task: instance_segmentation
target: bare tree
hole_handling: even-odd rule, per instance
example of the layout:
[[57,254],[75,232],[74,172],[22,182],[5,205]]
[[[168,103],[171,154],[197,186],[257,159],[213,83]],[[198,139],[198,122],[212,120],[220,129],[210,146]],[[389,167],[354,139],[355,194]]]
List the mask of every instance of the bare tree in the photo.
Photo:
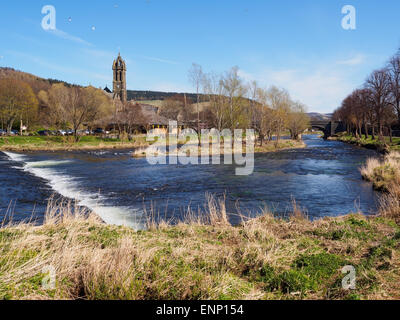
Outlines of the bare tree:
[[193,118],[190,115],[190,110],[187,108],[185,108],[185,104],[187,105],[187,98],[185,103],[185,97],[181,95],[175,95],[175,96],[167,98],[163,101],[161,106],[159,110],[159,114],[169,119],[175,120],[178,121],[185,121]]
[[271,141],[274,129],[274,118],[275,120],[274,112],[268,104],[268,93],[266,89],[257,88],[257,97],[256,99],[257,103],[255,109],[253,123],[254,128],[258,131],[259,135],[260,145],[262,146],[264,140],[266,137],[268,141]]
[[294,102],[292,106],[291,110],[288,116],[287,126],[290,132],[291,136],[292,139],[297,140],[301,140],[301,135],[310,125],[310,120],[309,116],[305,113],[306,111],[306,106],[303,104],[299,102]]
[[71,125],[74,133],[75,142],[79,141],[78,130],[84,123],[88,124],[97,120],[103,116],[108,112],[112,112],[111,100],[100,90],[93,87],[81,88],[75,87],[67,88],[62,84],[57,84],[49,93],[49,101],[57,118],[62,119],[66,124]]
[[375,70],[366,81],[366,88],[371,91],[370,102],[374,109],[378,130],[379,136],[382,137],[383,135],[383,116],[386,111],[385,109],[390,105],[390,86],[389,75],[387,69]]
[[276,132],[277,138],[277,145],[283,132],[287,125],[288,115],[290,111],[291,101],[289,94],[286,90],[282,89],[273,86],[268,89],[267,93],[268,103],[274,112],[274,127]]
[[209,106],[212,117],[210,118],[211,125],[220,131],[227,126],[227,120],[225,108],[224,109],[225,104],[224,102],[225,98],[223,95],[223,83],[221,79],[222,77],[214,73],[208,73],[203,78],[203,85],[205,93],[208,97],[210,106]]
[[195,63],[193,63],[191,68],[189,71],[188,76],[190,81],[194,87],[196,91],[196,95],[197,113],[197,132],[200,133],[200,111],[199,107],[200,99],[200,89],[203,82],[203,77],[204,77],[203,73],[202,68],[201,66]]
[[390,59],[388,66],[389,79],[390,85],[389,83],[391,97],[391,101],[390,102],[394,109],[396,113],[398,121],[399,126],[400,124],[400,52]]
[[7,79],[8,78],[0,80],[0,113],[2,118],[6,124],[7,128],[7,132],[10,133],[16,120],[19,118],[22,121],[23,116],[33,111],[36,111],[38,104],[36,97],[33,92],[32,88],[26,83],[22,81],[15,79],[11,78]]
[[247,109],[246,111],[247,104],[246,97],[247,89],[243,83],[243,80],[239,76],[238,71],[239,71],[238,67],[233,67],[232,69],[225,73],[221,80],[221,82],[223,89],[223,93],[226,98],[224,102],[227,107],[228,127],[232,132],[238,128],[248,128],[251,121],[247,116]]
[[140,104],[136,103],[127,102],[124,109],[120,111],[117,115],[118,121],[124,129],[124,130],[128,135],[128,139],[131,140],[131,134],[133,134],[136,129],[141,128],[145,128],[149,122],[149,118],[144,114],[142,108]]

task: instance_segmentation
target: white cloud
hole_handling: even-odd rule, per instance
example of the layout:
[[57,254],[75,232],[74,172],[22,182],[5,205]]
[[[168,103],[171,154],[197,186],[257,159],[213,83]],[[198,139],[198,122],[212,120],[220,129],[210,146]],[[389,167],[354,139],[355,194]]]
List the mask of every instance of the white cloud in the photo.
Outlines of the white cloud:
[[161,58],[153,57],[143,56],[139,56],[140,58],[148,60],[153,61],[164,63],[176,65],[180,63],[170,60],[163,59]]
[[50,30],[45,30],[45,31],[54,35],[60,38],[76,42],[77,43],[83,44],[91,46],[92,44],[78,37],[68,34],[68,33],[58,29],[53,30],[49,29]]
[[365,56],[361,54],[358,54],[353,57],[345,60],[341,60],[337,62],[337,64],[342,65],[353,66],[362,64],[365,62],[366,58]]
[[277,70],[265,69],[257,74],[251,74],[241,70],[240,75],[247,80],[255,80],[259,81],[260,85],[268,87],[274,85],[288,90],[293,99],[298,100],[307,105],[309,111],[324,112],[322,113],[331,112],[340,105],[341,101],[353,90],[355,86],[348,78],[349,74],[343,70],[333,69],[328,66],[324,67],[315,66],[305,69],[287,69]]

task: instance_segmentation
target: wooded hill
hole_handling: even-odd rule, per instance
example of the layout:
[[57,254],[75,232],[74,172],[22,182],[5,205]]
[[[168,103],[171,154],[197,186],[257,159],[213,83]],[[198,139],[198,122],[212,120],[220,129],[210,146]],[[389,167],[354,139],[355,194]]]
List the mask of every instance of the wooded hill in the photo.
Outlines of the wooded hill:
[[[37,93],[41,90],[48,90],[52,84],[57,83],[63,83],[67,87],[74,87],[72,86],[82,87],[78,85],[69,83],[61,80],[53,79],[47,79],[36,76],[32,74],[6,67],[0,67],[0,78],[9,78],[9,77],[27,82],[32,88],[35,93]],[[196,101],[196,94],[190,93],[164,92],[154,91],[127,90],[128,100],[142,101],[159,100],[164,100],[178,95],[182,95],[186,94],[188,100]],[[201,101],[206,101],[206,96],[201,94]]]
[[41,90],[48,90],[52,84],[59,83],[63,83],[67,87],[81,87],[81,86],[74,84],[67,83],[67,82],[55,79],[46,79],[36,76],[32,74],[13,69],[13,68],[4,67],[0,67],[0,79],[5,78],[12,78],[23,81],[29,84],[33,90],[37,94]]
[[[197,97],[196,94],[192,93],[187,93],[167,92],[149,91],[127,90],[128,100],[142,101],[157,100],[163,100],[179,95],[185,95],[185,93],[188,100],[196,101]],[[207,96],[205,95],[200,94],[200,101],[204,101],[208,100]]]

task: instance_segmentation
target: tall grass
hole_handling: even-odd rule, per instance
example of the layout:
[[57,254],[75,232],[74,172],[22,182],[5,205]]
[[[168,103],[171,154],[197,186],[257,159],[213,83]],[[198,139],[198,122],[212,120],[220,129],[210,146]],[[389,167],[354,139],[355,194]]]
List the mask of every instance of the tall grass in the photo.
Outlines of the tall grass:
[[378,190],[387,191],[391,189],[392,185],[396,185],[400,178],[400,153],[393,151],[388,154],[381,160],[375,158],[371,158],[367,160],[366,164],[361,168],[361,173],[363,178],[369,181],[373,182],[374,188]]
[[380,205],[379,214],[384,217],[394,219],[398,222],[400,222],[400,153],[398,152],[392,151],[381,160],[373,158],[367,160],[366,164],[361,169],[361,173],[364,179],[373,182],[374,188],[385,192],[380,199]]
[[[268,210],[256,219],[244,219],[240,225],[234,227],[229,223],[224,198],[218,199],[208,195],[205,207],[206,214],[188,211],[183,221],[166,221],[155,215],[154,210],[149,213],[148,230],[138,231],[129,228],[106,225],[93,213],[70,202],[58,202],[53,199],[49,202],[43,225],[38,226],[29,223],[9,224],[0,229],[0,298],[13,299],[281,299],[337,299],[359,296],[369,298],[394,297],[400,293],[389,285],[394,281],[400,282],[400,276],[395,272],[400,254],[396,253],[392,258],[375,254],[375,247],[380,245],[379,254],[395,249],[389,239],[397,239],[398,229],[391,224],[358,215],[310,221],[306,218],[306,212],[293,200],[292,209],[288,219],[277,219]],[[358,267],[359,286],[356,292],[344,292],[340,286],[342,277],[341,268],[348,263]],[[48,270],[54,270],[56,279],[54,288],[44,286],[50,275]],[[386,269],[378,273],[378,268],[384,263]]]

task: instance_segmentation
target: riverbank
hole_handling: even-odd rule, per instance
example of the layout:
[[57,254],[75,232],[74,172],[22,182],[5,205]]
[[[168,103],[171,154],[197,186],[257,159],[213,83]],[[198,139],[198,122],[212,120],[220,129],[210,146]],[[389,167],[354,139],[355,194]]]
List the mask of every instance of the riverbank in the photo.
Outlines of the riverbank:
[[372,182],[375,189],[383,191],[388,192],[393,188],[400,186],[400,153],[393,151],[386,155],[383,159],[372,158],[368,159],[365,165],[361,169],[361,173],[363,178],[368,181]]
[[59,136],[55,137],[39,136],[17,136],[13,137],[0,137],[0,151],[13,151],[20,152],[43,151],[65,151],[92,150],[115,149],[128,149],[144,147],[150,145],[146,141],[146,137],[139,136],[132,139],[132,141],[125,141],[118,139],[106,138],[94,136],[82,136],[79,142],[74,142],[74,138],[70,136],[66,137]]
[[385,192],[381,199],[381,205],[380,209],[381,213],[394,219],[400,225],[400,153],[398,152],[392,151],[382,159],[371,158],[367,160],[366,164],[361,169],[362,178],[373,183],[374,189]]
[[[41,151],[85,151],[96,150],[119,149],[139,149],[132,154],[136,157],[141,157],[145,156],[144,150],[150,145],[145,136],[134,136],[131,141],[93,136],[84,136],[80,138],[79,142],[74,142],[73,137],[66,137],[58,136],[54,137],[42,136],[16,136],[12,137],[0,137],[0,151],[28,152]],[[267,142],[260,146],[257,144],[255,147],[255,153],[260,153],[276,151],[288,149],[303,148],[306,146],[303,141],[287,140],[281,140],[277,146],[274,142]]]
[[392,150],[396,151],[400,151],[400,137],[393,137],[392,142],[390,142],[390,137],[384,137],[384,141],[379,141],[378,139],[372,140],[371,135],[367,140],[363,135],[363,138],[357,138],[351,135],[346,134],[342,134],[336,137],[329,137],[328,140],[332,140],[339,141],[351,144],[370,149],[376,150],[382,153],[386,153]]
[[[306,144],[301,140],[297,141],[299,140],[281,139],[278,144],[274,141],[264,142],[262,146],[257,142],[254,148],[254,153],[258,154],[274,152],[292,149],[298,149],[305,148]],[[132,153],[132,157],[139,158],[146,157],[146,149],[144,146],[143,148],[139,148]],[[221,144],[217,155],[224,155],[225,150],[223,142]],[[192,146],[192,148],[196,149],[198,155],[202,154],[202,148],[197,146],[197,144]],[[216,155],[214,150],[209,145],[209,155]],[[246,146],[244,143],[242,150],[243,153],[246,153]],[[165,153],[168,155],[169,153]]]
[[[44,226],[22,224],[0,228],[0,299],[216,299],[400,299],[400,228],[392,217],[384,216],[368,217],[358,214],[334,218],[326,218],[312,222],[306,219],[301,209],[294,204],[291,215],[287,220],[275,218],[266,211],[261,217],[246,221],[238,226],[228,224],[224,203],[209,198],[207,216],[201,219],[188,215],[186,222],[173,226],[163,223],[156,225],[149,218],[148,230],[136,232],[130,228],[105,225],[93,214],[89,215],[68,205],[49,205]],[[343,290],[342,285],[342,267],[351,265],[355,267],[356,285],[355,290]],[[55,282],[50,280],[53,274]]]

